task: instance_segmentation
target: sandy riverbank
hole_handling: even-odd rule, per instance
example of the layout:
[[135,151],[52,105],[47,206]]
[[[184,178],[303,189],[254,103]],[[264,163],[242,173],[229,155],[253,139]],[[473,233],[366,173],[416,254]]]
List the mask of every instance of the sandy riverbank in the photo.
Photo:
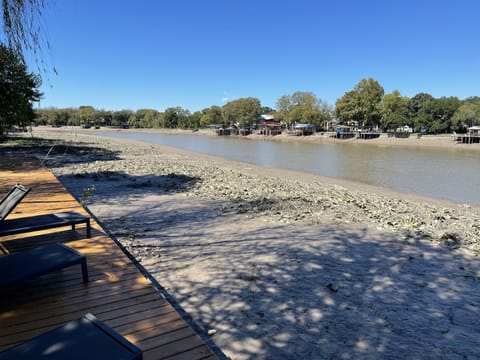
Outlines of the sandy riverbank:
[[233,359],[418,358],[475,358],[480,356],[480,329],[475,322],[480,312],[478,301],[480,294],[480,267],[478,260],[480,233],[479,209],[347,183],[336,183],[332,180],[306,174],[261,168],[162,146],[41,130],[36,134],[55,140],[58,149],[51,152],[47,164],[71,192],[85,204],[179,302],[206,331],[212,330],[213,339],[225,353]]
[[[349,143],[360,144],[365,146],[392,147],[408,147],[449,148],[459,150],[476,151],[480,152],[480,144],[463,144],[455,142],[450,135],[428,135],[417,137],[417,134],[413,134],[408,138],[402,138],[388,137],[387,134],[383,134],[377,139],[364,140],[355,138],[349,139],[336,139],[331,137],[332,133],[316,133],[311,136],[292,136],[285,133],[275,136],[266,136],[255,134],[249,135],[241,138],[252,140],[257,140],[287,142],[299,142],[318,143],[343,144]],[[53,131],[89,134],[115,131],[122,132],[156,133],[165,134],[191,134],[209,136],[217,136],[213,130],[202,130],[196,131],[173,129],[120,129],[112,128],[88,129],[88,130],[77,127],[65,127],[55,129],[49,128],[48,131]]]

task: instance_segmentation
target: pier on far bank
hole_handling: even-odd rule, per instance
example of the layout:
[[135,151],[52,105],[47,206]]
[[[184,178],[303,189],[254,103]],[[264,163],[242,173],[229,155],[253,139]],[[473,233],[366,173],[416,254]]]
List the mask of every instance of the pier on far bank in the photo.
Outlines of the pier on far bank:
[[465,134],[457,134],[453,131],[452,139],[458,143],[467,144],[471,144],[480,143],[480,126],[473,126],[468,128],[468,132]]

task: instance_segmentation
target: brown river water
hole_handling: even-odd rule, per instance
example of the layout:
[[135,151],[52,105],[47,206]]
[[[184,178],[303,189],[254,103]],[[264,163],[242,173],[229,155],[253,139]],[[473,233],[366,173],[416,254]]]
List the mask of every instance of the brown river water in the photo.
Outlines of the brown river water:
[[364,146],[360,144],[343,143],[329,144],[267,141],[261,140],[255,141],[234,137],[218,137],[183,134],[155,134],[127,132],[106,132],[101,135],[160,144],[221,157],[225,159],[239,161],[268,167],[281,168],[311,173],[323,176],[359,182],[391,189],[396,191],[421,195],[452,201],[463,204],[480,205],[480,154],[476,151],[461,150],[448,148],[416,148]]

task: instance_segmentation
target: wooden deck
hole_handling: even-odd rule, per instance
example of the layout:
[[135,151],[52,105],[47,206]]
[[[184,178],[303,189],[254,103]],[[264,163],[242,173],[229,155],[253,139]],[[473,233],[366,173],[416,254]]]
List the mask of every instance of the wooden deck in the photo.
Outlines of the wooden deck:
[[[223,356],[209,340],[198,335],[163,296],[151,284],[117,244],[110,238],[96,221],[92,218],[92,237],[86,239],[84,226],[80,226],[74,231],[69,227],[33,233],[0,237],[0,253],[12,253],[47,243],[56,242],[66,243],[87,256],[90,283],[82,284],[80,266],[75,266],[35,279],[14,287],[0,290],[0,351],[90,312],[143,350],[145,359],[216,359]],[[17,159],[1,156],[0,161],[0,196],[4,195],[15,183],[19,182],[33,189],[8,218],[72,210],[89,215],[48,170],[44,168],[34,159]]]

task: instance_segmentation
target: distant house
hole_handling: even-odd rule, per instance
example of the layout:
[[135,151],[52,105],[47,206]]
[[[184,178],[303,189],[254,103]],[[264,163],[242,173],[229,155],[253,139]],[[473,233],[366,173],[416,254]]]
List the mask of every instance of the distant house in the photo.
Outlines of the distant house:
[[468,128],[468,131],[469,135],[477,136],[480,135],[480,126],[476,125],[478,126],[473,126]]
[[313,125],[309,124],[296,124],[294,128],[295,134],[295,135],[300,136],[306,136],[314,134],[315,128]]
[[259,118],[259,123],[257,127],[258,133],[258,134],[265,135],[277,135],[281,134],[283,130],[283,126],[279,121],[275,120],[273,116],[271,115],[261,115]]
[[335,137],[339,139],[344,139],[353,138],[355,135],[354,129],[352,126],[342,125],[337,125],[335,129]]
[[453,139],[456,141],[466,144],[480,143],[480,126],[476,125],[468,128],[468,133],[465,135],[458,135],[454,133]]
[[402,132],[411,133],[413,132],[413,128],[409,127],[411,126],[405,125],[402,127],[400,127],[396,129],[396,132]]

